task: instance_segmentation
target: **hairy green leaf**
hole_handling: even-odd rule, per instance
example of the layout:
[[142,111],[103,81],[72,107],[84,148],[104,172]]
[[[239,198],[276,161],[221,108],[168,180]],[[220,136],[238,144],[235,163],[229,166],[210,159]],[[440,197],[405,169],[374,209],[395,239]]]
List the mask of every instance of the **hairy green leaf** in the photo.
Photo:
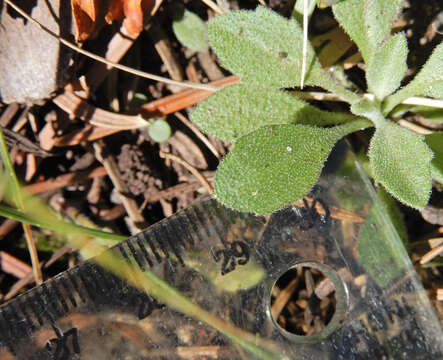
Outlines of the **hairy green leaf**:
[[437,98],[443,98],[443,43],[440,43],[434,50],[431,56],[421,70],[409,84],[391,96],[386,99],[386,103],[384,105],[384,113],[388,113],[398,104],[408,97],[422,95]]
[[374,124],[378,125],[379,124],[383,125],[387,121],[383,116],[379,107],[379,103],[368,100],[364,98],[359,101],[352,104],[351,109],[350,109],[352,113],[359,116],[363,116],[371,120]]
[[358,120],[342,125],[330,128],[320,128],[302,125],[293,125],[287,124],[266,126],[240,138],[235,142],[233,150],[223,161],[217,171],[215,182],[215,195],[224,205],[237,210],[263,214],[277,210],[293,201],[300,200],[311,188],[316,182],[333,145],[342,137],[351,132],[359,130],[369,125],[370,121],[362,120]]
[[148,127],[148,133],[151,138],[156,142],[163,142],[167,140],[168,140],[171,135],[171,129],[169,125],[166,121],[160,119],[158,120],[154,120],[152,124]]
[[402,0],[344,0],[332,6],[334,15],[344,29],[359,47],[366,64],[370,63],[372,57],[389,34],[392,24],[396,19],[401,8]]
[[348,122],[357,118],[355,116],[342,113],[322,111],[298,99],[283,91],[251,84],[239,84],[226,87],[218,91],[199,104],[191,115],[191,120],[201,127],[204,131],[225,141],[232,142],[237,138],[247,134],[265,125],[280,124],[300,124],[324,126]]
[[366,75],[368,85],[370,92],[374,93],[377,98],[381,100],[395,91],[399,87],[407,69],[406,59],[407,57],[407,45],[405,36],[402,32],[393,36],[385,42],[381,48],[375,53],[367,68]]
[[[213,18],[208,25],[208,31],[210,42],[217,55],[221,59],[223,66],[239,76],[243,82],[248,82],[277,87],[291,87],[300,84],[300,77],[302,65],[302,31],[296,21],[290,21],[263,7],[259,7],[254,11],[236,11]],[[307,55],[307,73],[305,79],[305,84],[317,84],[325,76],[310,44],[308,44]]]
[[431,165],[432,177],[439,182],[443,184],[443,132],[439,132],[431,134],[425,136],[425,140],[428,145],[434,153],[434,157],[432,160]]
[[204,21],[200,19],[197,15],[187,10],[185,10],[182,17],[173,21],[173,30],[175,35],[182,45],[196,51],[204,52],[208,50],[209,46],[207,31],[207,27]]
[[376,181],[381,183],[390,193],[402,202],[412,207],[419,209],[423,208],[426,204],[428,200],[432,186],[431,169],[430,163],[432,158],[432,152],[424,141],[424,136],[414,133],[391,122],[387,122],[378,124],[374,135],[371,140],[369,151],[370,162],[374,177]]

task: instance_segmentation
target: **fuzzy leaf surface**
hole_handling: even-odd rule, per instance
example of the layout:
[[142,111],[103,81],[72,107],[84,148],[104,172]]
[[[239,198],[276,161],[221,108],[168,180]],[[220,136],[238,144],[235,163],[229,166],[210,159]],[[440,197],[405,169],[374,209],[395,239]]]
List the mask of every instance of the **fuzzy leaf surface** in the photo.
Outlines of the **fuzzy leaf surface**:
[[443,132],[438,132],[432,134],[426,135],[425,139],[427,144],[431,148],[434,153],[434,157],[431,162],[432,170],[431,168],[432,173],[432,177],[439,182],[443,184]]
[[371,140],[369,151],[370,162],[374,177],[376,181],[381,183],[392,195],[402,202],[414,208],[421,209],[425,206],[428,200],[432,186],[431,169],[430,163],[433,155],[431,151],[424,141],[424,136],[414,133],[391,122],[386,121],[384,124],[378,124],[374,135]]
[[384,107],[384,112],[387,113],[402,101],[407,98],[413,96],[418,96],[420,95],[433,97],[439,99],[443,98],[443,43],[440,43],[434,50],[431,56],[421,70],[409,84],[388,98],[386,99],[386,103]]
[[391,27],[398,15],[402,4],[402,0],[343,0],[332,6],[334,15],[340,24],[357,45],[361,52],[366,64],[369,64],[373,55],[390,32]]
[[207,31],[207,27],[204,21],[199,17],[195,14],[187,10],[185,10],[181,18],[173,21],[173,30],[175,35],[182,45],[196,51],[204,52],[208,50],[209,46],[209,43]]
[[232,142],[237,138],[247,134],[263,126],[275,124],[299,124],[323,126],[348,122],[357,118],[355,116],[342,113],[322,111],[287,93],[274,88],[267,88],[252,84],[237,84],[221,89],[200,103],[191,115],[191,120],[207,133],[228,142]]
[[380,49],[380,50],[375,53],[367,68],[366,75],[368,86],[370,90],[378,99],[382,99],[394,92],[399,87],[407,69],[406,59],[407,57],[407,46],[406,39],[403,33],[399,33],[387,40]]
[[215,181],[215,195],[224,205],[237,210],[263,214],[277,210],[293,201],[300,200],[311,188],[316,183],[325,162],[334,144],[342,137],[351,132],[356,131],[370,124],[367,120],[357,120],[346,124],[330,128],[321,128],[302,125],[293,125],[287,124],[266,126],[240,138],[235,142],[233,150],[226,157],[218,168]]
[[[291,87],[299,84],[302,65],[302,30],[297,22],[288,20],[268,9],[259,6],[255,11],[249,11],[241,10],[218,16],[209,21],[208,26],[209,40],[218,57],[221,59],[223,66],[239,76],[243,82],[258,83],[266,86],[283,87]],[[307,55],[307,72],[304,83],[321,85],[321,78],[325,76],[310,44],[308,44]]]

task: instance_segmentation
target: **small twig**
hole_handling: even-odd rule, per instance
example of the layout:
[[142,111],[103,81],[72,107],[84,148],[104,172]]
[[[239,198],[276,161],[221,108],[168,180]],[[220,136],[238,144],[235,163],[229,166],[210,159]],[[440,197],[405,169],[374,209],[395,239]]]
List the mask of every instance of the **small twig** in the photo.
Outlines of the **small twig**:
[[257,0],[260,4],[261,5],[265,7],[267,7],[267,5],[265,1],[263,0]]
[[160,151],[160,157],[174,161],[179,163],[182,165],[192,173],[202,184],[207,190],[209,194],[213,194],[213,189],[209,182],[208,181],[196,168],[186,161],[178,156],[170,153],[166,153],[162,151]]
[[20,279],[26,276],[30,271],[32,274],[32,267],[26,263],[19,259],[4,251],[0,251],[0,268],[3,272],[11,274],[16,277]]
[[440,245],[429,251],[429,252],[422,256],[422,257],[420,260],[420,264],[424,264],[430,261],[442,253],[443,253],[443,244]]
[[139,115],[128,115],[110,112],[93,106],[86,101],[77,96],[71,92],[65,91],[52,100],[57,106],[69,114],[88,122],[93,125],[116,130],[125,130],[136,129],[149,126],[149,122],[145,120]]
[[411,97],[402,101],[401,104],[413,105],[422,106],[432,107],[439,108],[443,108],[443,100],[419,97]]
[[419,134],[427,135],[432,133],[434,132],[430,130],[419,125],[415,124],[403,119],[400,119],[396,122],[400,125]]
[[77,52],[109,66],[132,74],[141,77],[173,85],[184,87],[214,91],[218,90],[218,88],[209,85],[186,82],[180,82],[167,78],[137,70],[114,62],[109,61],[102,57],[83,49],[61,37],[39,22],[30,16],[10,0],[6,0],[4,1],[27,20],[31,22],[55,38],[64,45]]
[[140,211],[135,200],[127,196],[126,194],[131,193],[130,192],[127,186],[121,179],[120,172],[113,156],[109,154],[107,156],[103,156],[104,145],[102,141],[98,141],[93,144],[97,159],[102,163],[108,174],[113,184],[119,193],[123,204],[129,216],[134,223],[135,226],[140,229],[145,226],[145,220]]
[[438,288],[440,289],[437,289],[436,293],[436,297],[438,301],[443,301],[443,288]]
[[[288,92],[302,99],[307,100],[326,101],[330,101],[345,102],[345,100],[335,94],[322,92],[305,92],[292,90]],[[401,104],[414,105],[419,105],[423,106],[439,108],[443,108],[443,100],[439,100],[435,99],[419,97],[411,97],[402,101]],[[361,96],[370,100],[374,100],[374,95],[372,94],[366,93]]]
[[103,167],[94,168],[96,169],[74,172],[65,174],[55,178],[49,179],[31,184],[24,187],[23,189],[26,194],[33,195],[53,190],[64,187],[70,184],[78,182],[82,180],[90,179],[107,175],[106,169]]
[[212,145],[208,139],[200,130],[197,126],[196,126],[188,119],[182,114],[180,112],[176,112],[175,114],[177,118],[181,121],[199,138],[207,147],[214,155],[216,158],[220,159],[220,155],[216,148]]
[[27,138],[23,136],[16,132],[10,130],[6,128],[3,128],[4,137],[7,145],[10,147],[17,146],[19,150],[29,153],[34,154],[41,157],[49,157],[54,155],[50,153],[41,148],[36,144],[31,141]]
[[291,280],[291,282],[283,289],[280,292],[274,301],[271,308],[271,315],[276,322],[280,314],[290,299],[298,285],[301,279],[300,273],[298,273],[298,276]]
[[156,14],[160,7],[163,2],[163,0],[156,0],[153,8],[150,14],[152,18],[155,14]]
[[154,47],[162,60],[169,74],[173,80],[178,81],[183,81],[183,71],[181,66],[178,60],[175,52],[166,34],[159,23],[152,21],[152,25],[149,32],[154,43]]
[[223,14],[227,13],[216,4],[211,0],[201,0],[201,1],[216,13],[220,15]]

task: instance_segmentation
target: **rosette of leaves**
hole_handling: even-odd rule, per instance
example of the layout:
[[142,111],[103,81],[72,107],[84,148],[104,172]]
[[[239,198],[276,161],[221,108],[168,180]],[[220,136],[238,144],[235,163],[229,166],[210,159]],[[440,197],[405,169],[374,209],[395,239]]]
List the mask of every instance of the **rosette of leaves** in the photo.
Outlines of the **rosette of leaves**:
[[224,67],[240,77],[242,84],[226,87],[216,92],[200,104],[191,115],[192,120],[209,134],[234,144],[232,151],[227,155],[218,168],[215,180],[215,194],[218,200],[230,208],[261,214],[272,212],[306,195],[317,180],[332,148],[339,139],[353,132],[369,127],[375,127],[368,153],[374,180],[400,201],[419,210],[426,205],[431,191],[433,177],[441,181],[443,172],[442,133],[433,134],[427,138],[403,128],[388,118],[390,111],[407,97],[419,95],[441,98],[443,94],[443,44],[438,45],[425,65],[408,85],[399,89],[406,70],[407,42],[403,32],[390,37],[390,30],[401,9],[401,0],[343,0],[332,7],[335,18],[358,46],[366,64],[366,78],[369,91],[374,94],[374,100],[370,101],[336,83],[322,68],[312,48],[308,43],[305,84],[319,86],[338,95],[351,104],[351,114],[324,112],[298,99],[283,89],[300,85],[302,64],[302,30],[296,21],[288,20],[261,6],[254,11],[237,11],[215,17],[208,23],[208,32],[211,45]]

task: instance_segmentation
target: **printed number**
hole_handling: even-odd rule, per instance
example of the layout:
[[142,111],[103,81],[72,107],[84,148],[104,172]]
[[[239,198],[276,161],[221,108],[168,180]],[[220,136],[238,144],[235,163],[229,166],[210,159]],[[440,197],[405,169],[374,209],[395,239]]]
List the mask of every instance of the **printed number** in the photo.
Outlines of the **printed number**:
[[[305,231],[315,227],[323,227],[328,224],[330,217],[330,211],[326,204],[320,199],[314,199],[310,206],[305,198],[303,199],[304,207],[300,209],[301,216],[301,220],[299,225],[301,230]],[[322,216],[317,209],[317,204],[323,210],[324,214]]]
[[213,253],[213,257],[216,262],[218,262],[222,259],[221,275],[224,275],[232,271],[236,268],[236,265],[244,265],[248,263],[250,255],[249,254],[249,248],[246,243],[239,241],[234,241],[236,242],[230,243],[230,247],[218,250]]
[[[49,340],[46,344],[46,349],[52,353],[52,358],[55,360],[70,360],[72,353],[79,354],[80,352],[80,347],[78,341],[78,332],[77,328],[72,328],[64,333],[53,324],[53,328],[57,336],[57,337]],[[68,338],[71,338],[72,344],[72,352],[68,345]]]

